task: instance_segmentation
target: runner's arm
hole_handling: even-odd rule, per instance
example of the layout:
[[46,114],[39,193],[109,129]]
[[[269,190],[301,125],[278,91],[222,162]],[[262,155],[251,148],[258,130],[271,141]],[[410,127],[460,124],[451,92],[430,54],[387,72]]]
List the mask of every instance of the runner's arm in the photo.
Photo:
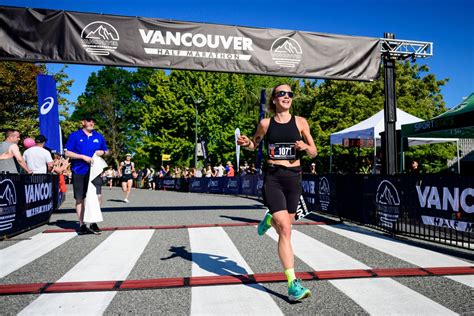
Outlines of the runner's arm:
[[20,166],[24,169],[27,174],[31,174],[32,172],[28,167],[20,152],[18,145],[14,144],[12,144],[9,148],[9,153],[11,153],[16,159]]

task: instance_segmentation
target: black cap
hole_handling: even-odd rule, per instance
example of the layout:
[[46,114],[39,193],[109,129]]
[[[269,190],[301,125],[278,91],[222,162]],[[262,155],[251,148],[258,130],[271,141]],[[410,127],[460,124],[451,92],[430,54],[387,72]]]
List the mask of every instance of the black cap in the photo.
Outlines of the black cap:
[[43,135],[38,135],[35,139],[35,143],[45,143],[47,140],[47,138]]
[[95,123],[95,117],[94,119],[93,115],[89,114],[85,114],[82,116],[82,120],[90,121],[94,121]]

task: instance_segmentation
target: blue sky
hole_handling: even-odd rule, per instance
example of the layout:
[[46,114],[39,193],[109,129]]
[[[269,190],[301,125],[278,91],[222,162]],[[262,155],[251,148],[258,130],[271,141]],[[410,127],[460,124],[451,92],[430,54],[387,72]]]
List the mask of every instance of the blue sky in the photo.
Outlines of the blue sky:
[[[111,14],[175,20],[293,30],[383,38],[384,32],[393,32],[398,39],[434,42],[433,57],[417,61],[421,64],[427,64],[438,79],[449,78],[449,82],[441,89],[447,106],[451,107],[458,104],[474,90],[474,23],[472,19],[474,8],[474,0],[398,0],[322,1],[318,0],[306,1],[257,1],[162,1],[136,0],[132,1],[116,0],[79,0],[75,1],[57,0],[0,0],[0,5],[67,10],[96,13]],[[93,71],[97,71],[100,67],[92,66],[70,65],[67,71],[70,78],[75,80],[69,99],[74,102],[84,90],[89,74]],[[61,65],[51,65],[49,69],[58,70]]]

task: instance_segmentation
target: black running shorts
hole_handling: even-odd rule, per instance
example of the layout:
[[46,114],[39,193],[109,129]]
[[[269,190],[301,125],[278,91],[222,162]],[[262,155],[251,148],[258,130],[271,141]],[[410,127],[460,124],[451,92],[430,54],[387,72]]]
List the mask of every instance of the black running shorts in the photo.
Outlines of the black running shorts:
[[[74,199],[79,200],[83,200],[86,196],[87,189],[89,178],[89,174],[83,175],[75,174],[73,173],[72,179],[73,187]],[[100,176],[99,174],[99,176],[95,178],[92,182],[96,188],[96,194],[100,195],[102,192],[102,180]]]
[[300,196],[302,193],[302,188],[301,167],[292,167],[288,168],[272,165],[270,165],[265,175],[263,195],[264,203],[269,209],[271,214],[272,214],[278,211],[286,210],[292,214],[296,213]]

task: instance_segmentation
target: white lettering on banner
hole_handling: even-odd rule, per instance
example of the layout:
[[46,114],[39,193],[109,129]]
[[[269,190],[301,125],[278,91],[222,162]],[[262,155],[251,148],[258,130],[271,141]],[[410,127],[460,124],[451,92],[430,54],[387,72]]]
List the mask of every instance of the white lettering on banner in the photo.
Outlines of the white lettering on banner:
[[[432,208],[433,205],[435,209],[447,211],[449,205],[454,213],[459,211],[459,206],[467,213],[474,213],[474,188],[465,188],[460,194],[460,190],[458,187],[452,188],[452,194],[449,187],[443,187],[442,192],[441,198],[437,187],[427,186],[422,190],[420,186],[416,186],[420,207],[425,208]],[[468,196],[472,197],[469,205],[468,201]]]
[[53,204],[51,201],[49,204],[43,205],[30,209],[26,210],[26,213],[27,217],[31,217],[39,214],[47,212],[53,209]]
[[304,191],[306,193],[315,194],[315,181],[302,181],[303,192]]
[[452,229],[459,231],[468,232],[474,232],[474,224],[469,222],[460,221],[447,219],[443,218],[421,215],[423,224],[428,225],[440,227],[444,227]]
[[26,203],[30,203],[42,200],[45,200],[49,198],[52,198],[52,183],[41,183],[39,184],[33,184],[25,185],[25,189]]
[[206,47],[213,48],[217,48],[221,46],[226,50],[231,49],[245,51],[252,51],[254,50],[252,46],[253,43],[251,38],[243,37],[239,37],[207,34],[197,33],[196,34],[188,33],[181,34],[181,32],[174,32],[166,31],[164,37],[162,32],[157,30],[149,30],[139,29],[139,32],[145,44],[153,44],[182,46],[189,47],[194,46],[200,48]]

